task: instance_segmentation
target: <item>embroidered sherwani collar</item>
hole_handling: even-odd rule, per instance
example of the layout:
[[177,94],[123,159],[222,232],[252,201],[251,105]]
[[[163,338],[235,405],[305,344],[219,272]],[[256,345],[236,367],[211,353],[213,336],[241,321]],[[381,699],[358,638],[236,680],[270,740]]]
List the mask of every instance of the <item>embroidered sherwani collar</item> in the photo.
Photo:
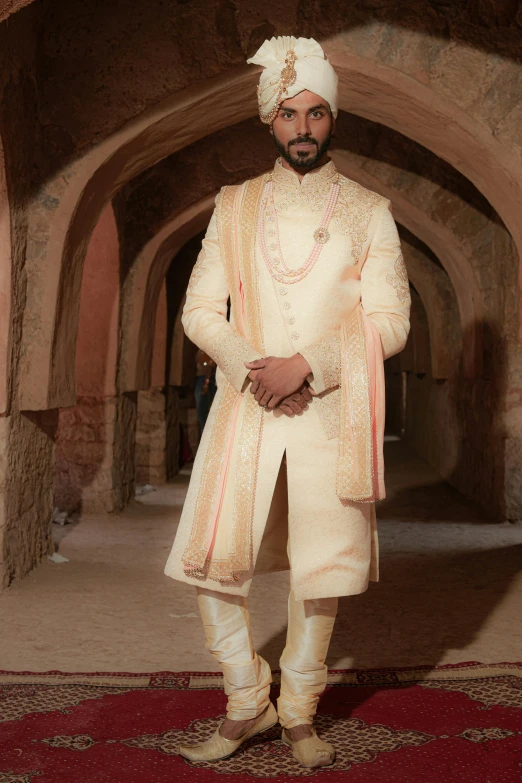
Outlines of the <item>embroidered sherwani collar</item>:
[[326,184],[331,184],[332,179],[337,175],[337,170],[332,160],[318,168],[306,173],[301,182],[295,171],[283,167],[281,158],[277,158],[272,174],[273,179],[276,184],[289,187],[296,186],[302,189],[314,188]]
[[306,173],[301,181],[295,171],[283,167],[281,158],[277,158],[271,176],[274,183],[274,196],[276,208],[280,210],[285,210],[290,207],[295,206],[303,208],[307,207],[315,211],[322,209],[331,186],[338,174],[335,164],[331,160],[323,166]]

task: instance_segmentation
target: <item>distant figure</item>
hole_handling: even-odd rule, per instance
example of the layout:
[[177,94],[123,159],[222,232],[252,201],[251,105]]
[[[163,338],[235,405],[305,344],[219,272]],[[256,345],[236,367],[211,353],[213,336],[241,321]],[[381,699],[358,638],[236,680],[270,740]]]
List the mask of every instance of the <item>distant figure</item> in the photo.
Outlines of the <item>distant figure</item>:
[[203,350],[198,349],[196,356],[196,382],[195,391],[196,407],[199,430],[199,436],[201,437],[206,421],[216,390],[215,371],[216,373],[216,363]]

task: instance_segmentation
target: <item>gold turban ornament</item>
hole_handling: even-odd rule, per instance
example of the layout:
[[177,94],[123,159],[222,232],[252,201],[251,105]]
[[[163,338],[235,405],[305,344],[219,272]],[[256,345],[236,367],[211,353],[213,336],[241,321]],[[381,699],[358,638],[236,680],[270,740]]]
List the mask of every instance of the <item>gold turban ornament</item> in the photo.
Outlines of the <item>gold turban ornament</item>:
[[267,124],[271,124],[275,118],[282,102],[305,90],[315,93],[328,102],[333,115],[337,117],[337,87],[338,79],[322,48],[314,39],[298,38],[291,36],[281,36],[264,42],[255,55],[246,61],[250,64],[260,65],[264,67],[257,90],[260,119]]

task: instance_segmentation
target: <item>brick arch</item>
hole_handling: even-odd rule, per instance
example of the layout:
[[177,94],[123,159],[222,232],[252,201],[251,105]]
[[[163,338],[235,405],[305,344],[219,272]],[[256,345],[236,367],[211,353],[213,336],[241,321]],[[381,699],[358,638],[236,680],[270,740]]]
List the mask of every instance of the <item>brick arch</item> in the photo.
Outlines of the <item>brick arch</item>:
[[[105,204],[123,184],[164,157],[208,134],[256,114],[255,88],[258,70],[240,66],[180,92],[164,103],[123,127],[56,176],[46,187],[46,207],[33,203],[29,218],[29,230],[38,223],[40,237],[45,235],[48,251],[42,271],[42,259],[27,258],[28,284],[38,289],[30,291],[31,312],[26,311],[20,363],[20,406],[25,409],[57,407],[74,403],[74,356],[83,260],[89,236]],[[520,252],[522,248],[522,227],[519,220],[522,204],[522,166],[488,129],[442,94],[399,71],[343,50],[338,39],[325,45],[340,76],[340,107],[397,130],[439,155],[470,179],[492,204],[510,231]],[[54,201],[58,204],[53,210],[48,205]]]

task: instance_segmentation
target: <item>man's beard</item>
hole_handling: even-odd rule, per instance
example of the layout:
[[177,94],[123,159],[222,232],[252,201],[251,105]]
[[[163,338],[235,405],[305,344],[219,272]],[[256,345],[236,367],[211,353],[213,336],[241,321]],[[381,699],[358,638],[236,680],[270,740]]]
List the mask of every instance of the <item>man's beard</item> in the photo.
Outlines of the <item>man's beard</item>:
[[[332,133],[330,132],[326,139],[319,145],[316,139],[310,136],[300,136],[288,142],[287,147],[279,140],[274,132],[273,134],[274,144],[283,158],[295,169],[308,170],[313,169],[318,163],[328,149],[332,138]],[[298,143],[312,143],[316,145],[316,154],[309,157],[309,153],[297,150],[297,158],[292,157],[290,153],[290,147]]]

